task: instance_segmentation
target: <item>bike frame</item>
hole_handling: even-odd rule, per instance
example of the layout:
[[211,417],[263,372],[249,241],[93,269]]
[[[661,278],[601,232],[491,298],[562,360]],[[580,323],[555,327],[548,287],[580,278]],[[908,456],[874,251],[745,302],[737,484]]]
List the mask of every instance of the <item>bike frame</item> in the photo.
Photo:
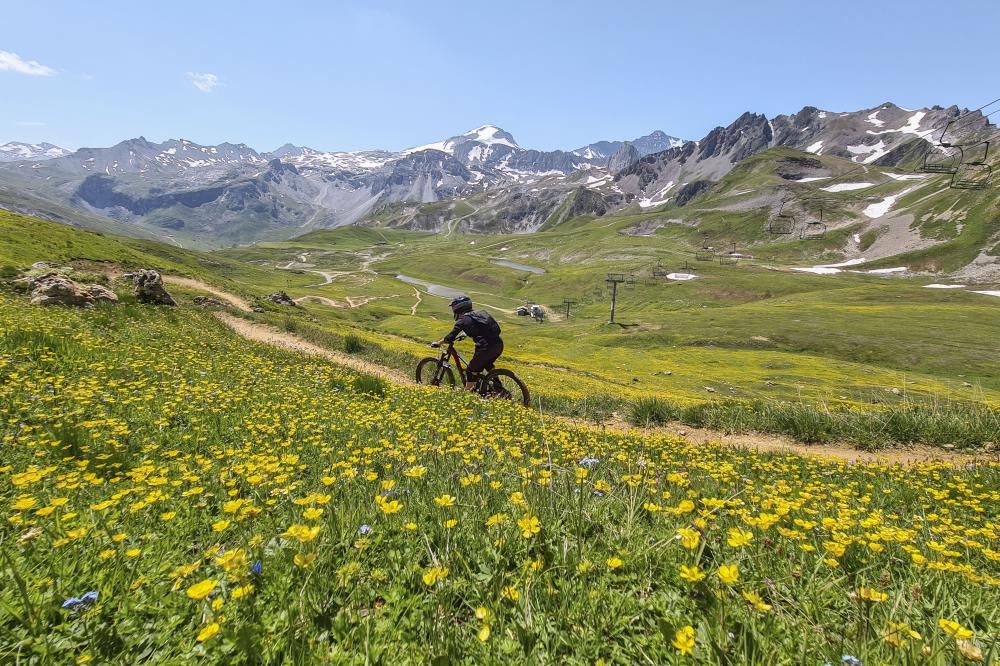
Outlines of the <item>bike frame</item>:
[[468,361],[457,351],[453,342],[441,350],[441,363],[440,367],[445,368],[452,368],[457,369],[459,376],[464,386],[466,382],[466,368]]
[[[448,344],[447,347],[442,347],[439,368],[457,369],[462,386],[463,386],[469,381],[466,369],[468,362],[458,351],[455,347],[455,343],[466,338],[463,336]],[[483,372],[478,375],[475,390],[481,394],[485,392],[485,381],[487,373]]]

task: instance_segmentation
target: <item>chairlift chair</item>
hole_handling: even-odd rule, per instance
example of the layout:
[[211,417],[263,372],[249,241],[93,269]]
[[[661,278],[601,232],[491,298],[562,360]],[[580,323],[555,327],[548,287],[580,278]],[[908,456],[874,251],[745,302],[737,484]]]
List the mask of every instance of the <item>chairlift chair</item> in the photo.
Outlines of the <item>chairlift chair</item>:
[[982,190],[988,188],[992,183],[992,169],[991,165],[967,163],[961,165],[957,171],[952,175],[952,179],[950,185],[951,189],[968,190]]
[[989,139],[963,145],[964,155],[964,164],[978,166],[986,164],[989,153],[991,143]]
[[795,217],[789,212],[785,210],[787,201],[782,201],[779,207],[777,214],[769,220],[767,229],[768,233],[775,235],[789,235],[794,233],[796,222]]
[[825,235],[828,226],[824,223],[823,208],[823,204],[821,204],[818,219],[809,220],[803,227],[799,235],[800,240],[821,240]]
[[739,258],[730,255],[726,255],[720,254],[718,257],[720,266],[733,266],[738,264]]
[[944,146],[940,146],[946,150],[942,153],[933,152],[926,154],[922,167],[922,171],[926,173],[949,174],[953,174],[957,172],[964,159],[964,152],[961,147],[955,146]]
[[706,237],[701,248],[695,251],[695,261],[713,261],[715,257],[714,248],[708,244],[707,236]]

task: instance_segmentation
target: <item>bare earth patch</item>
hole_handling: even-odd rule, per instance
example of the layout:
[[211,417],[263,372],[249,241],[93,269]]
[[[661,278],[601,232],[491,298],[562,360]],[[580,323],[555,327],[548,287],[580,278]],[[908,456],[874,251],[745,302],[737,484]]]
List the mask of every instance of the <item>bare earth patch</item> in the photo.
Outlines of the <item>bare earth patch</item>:
[[250,304],[244,299],[234,294],[219,289],[198,280],[177,276],[163,275],[162,278],[165,283],[195,290],[203,291],[211,294],[227,302],[240,310],[248,313],[251,309]]

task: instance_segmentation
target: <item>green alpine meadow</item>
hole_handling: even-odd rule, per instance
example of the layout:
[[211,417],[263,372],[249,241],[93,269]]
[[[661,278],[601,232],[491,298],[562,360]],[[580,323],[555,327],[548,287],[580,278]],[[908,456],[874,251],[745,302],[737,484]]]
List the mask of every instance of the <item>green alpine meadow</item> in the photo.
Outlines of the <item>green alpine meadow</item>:
[[0,665],[95,665],[530,664],[756,666],[952,666],[1000,663],[1000,90],[989,88],[997,8],[972,2],[934,8],[911,0],[837,9],[792,3],[504,3],[199,3],[182,0],[166,6],[10,6],[0,36],[0,537]]

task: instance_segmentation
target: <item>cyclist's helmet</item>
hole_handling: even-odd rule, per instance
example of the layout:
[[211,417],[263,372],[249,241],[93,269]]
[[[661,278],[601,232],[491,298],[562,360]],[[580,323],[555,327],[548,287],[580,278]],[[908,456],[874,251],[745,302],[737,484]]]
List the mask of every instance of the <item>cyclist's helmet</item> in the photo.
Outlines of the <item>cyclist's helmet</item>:
[[467,296],[463,295],[451,301],[450,306],[453,312],[455,320],[457,319],[463,314],[472,311],[473,306],[472,299]]

